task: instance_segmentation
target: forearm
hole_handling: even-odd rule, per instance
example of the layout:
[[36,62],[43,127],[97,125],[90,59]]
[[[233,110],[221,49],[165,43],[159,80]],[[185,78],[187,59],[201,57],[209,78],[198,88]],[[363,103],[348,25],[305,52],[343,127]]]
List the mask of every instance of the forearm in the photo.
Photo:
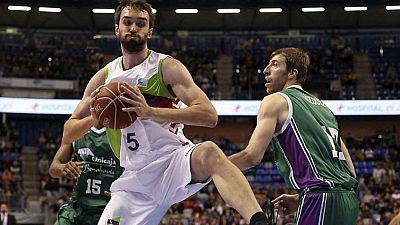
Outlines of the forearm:
[[345,157],[346,159],[347,164],[353,176],[356,177],[355,169],[351,160],[349,156],[349,158]]
[[65,165],[60,162],[56,160],[53,160],[53,161],[50,167],[49,172],[50,176],[54,178],[61,178],[63,175],[63,169]]
[[64,127],[63,138],[62,142],[68,144],[69,144],[85,135],[90,128],[95,125],[95,120],[91,117],[93,116],[89,116],[82,119],[72,118],[71,118],[65,122]]
[[254,160],[254,158],[249,155],[246,151],[242,151],[228,157],[229,160],[236,166],[241,170],[244,171],[253,167],[257,165],[259,162],[258,160]]
[[341,148],[343,153],[345,157],[346,162],[353,176],[356,177],[355,169],[353,164],[349,153],[347,148],[342,140],[341,141]]
[[194,105],[189,107],[180,109],[160,108],[152,107],[149,114],[149,118],[160,121],[169,121],[177,123],[181,123],[187,125],[197,126],[208,127],[212,128],[216,126],[218,119],[215,109],[213,108],[204,107],[199,105]]

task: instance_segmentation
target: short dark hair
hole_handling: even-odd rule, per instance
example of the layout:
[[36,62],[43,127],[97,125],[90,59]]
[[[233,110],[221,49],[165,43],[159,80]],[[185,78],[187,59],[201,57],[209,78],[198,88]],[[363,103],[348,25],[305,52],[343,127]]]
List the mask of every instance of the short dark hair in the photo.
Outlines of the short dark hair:
[[141,11],[145,11],[148,12],[150,21],[149,22],[149,27],[152,28],[154,27],[155,17],[154,13],[153,13],[151,5],[144,0],[120,0],[119,4],[116,9],[115,11],[114,20],[115,20],[115,24],[119,25],[119,22],[122,10],[126,7],[130,6],[131,7],[134,9]]
[[303,51],[302,49],[290,47],[291,48],[284,48],[278,49],[271,54],[271,58],[277,55],[281,55],[285,57],[286,64],[287,66],[287,70],[297,69],[298,70],[297,81],[302,85],[304,85],[307,76],[308,70],[310,63],[310,58],[307,52]]

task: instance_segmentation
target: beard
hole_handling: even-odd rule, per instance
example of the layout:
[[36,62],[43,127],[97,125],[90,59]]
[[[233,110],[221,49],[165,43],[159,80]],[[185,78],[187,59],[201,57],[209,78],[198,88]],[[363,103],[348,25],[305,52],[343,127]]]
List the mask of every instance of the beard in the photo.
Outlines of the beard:
[[122,45],[123,49],[130,53],[137,53],[142,51],[145,47],[147,42],[147,38],[146,36],[144,37],[137,36],[137,39],[133,39],[127,40],[127,36],[123,37],[120,36],[120,41]]

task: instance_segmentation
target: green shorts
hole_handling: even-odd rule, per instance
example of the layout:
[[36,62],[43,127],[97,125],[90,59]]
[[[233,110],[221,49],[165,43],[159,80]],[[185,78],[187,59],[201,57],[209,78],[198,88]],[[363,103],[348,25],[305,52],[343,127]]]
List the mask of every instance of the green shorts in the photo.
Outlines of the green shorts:
[[305,194],[300,194],[298,209],[296,215],[296,225],[355,225],[359,212],[359,201],[355,191],[349,190],[333,190],[325,191],[311,191]]
[[90,225],[97,224],[105,207],[106,206],[89,206],[75,200],[73,200],[68,203],[62,206],[58,211],[56,221],[54,225]]

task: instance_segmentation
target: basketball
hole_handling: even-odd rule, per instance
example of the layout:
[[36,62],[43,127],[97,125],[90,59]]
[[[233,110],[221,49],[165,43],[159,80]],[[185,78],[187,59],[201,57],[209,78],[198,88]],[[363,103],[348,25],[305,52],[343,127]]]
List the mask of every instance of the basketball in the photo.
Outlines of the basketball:
[[115,83],[110,83],[100,88],[99,92],[96,96],[95,100],[93,104],[94,111],[97,118],[102,125],[108,128],[117,129],[121,129],[127,127],[133,123],[137,118],[137,114],[134,112],[126,112],[122,111],[122,108],[130,107],[130,104],[125,102],[119,98],[122,96],[129,98],[129,94],[123,93],[122,83],[118,82],[113,82]]

